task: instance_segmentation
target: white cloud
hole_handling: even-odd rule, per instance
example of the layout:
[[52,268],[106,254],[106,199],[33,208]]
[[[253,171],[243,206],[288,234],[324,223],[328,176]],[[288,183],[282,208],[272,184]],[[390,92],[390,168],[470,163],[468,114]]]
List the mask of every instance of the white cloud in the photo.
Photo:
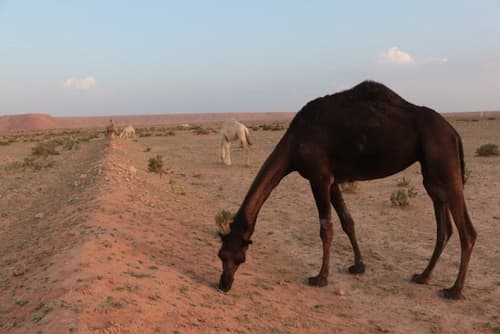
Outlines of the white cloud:
[[389,48],[385,53],[384,51],[381,55],[381,60],[386,63],[394,64],[399,65],[403,65],[410,64],[414,63],[414,61],[410,54],[406,52],[401,50],[396,46]]
[[64,81],[64,88],[71,89],[75,89],[83,91],[89,90],[91,88],[96,85],[96,79],[92,76],[86,76],[88,77],[80,78],[69,78]]
[[448,58],[446,57],[432,57],[424,60],[424,64],[443,64],[448,62]]

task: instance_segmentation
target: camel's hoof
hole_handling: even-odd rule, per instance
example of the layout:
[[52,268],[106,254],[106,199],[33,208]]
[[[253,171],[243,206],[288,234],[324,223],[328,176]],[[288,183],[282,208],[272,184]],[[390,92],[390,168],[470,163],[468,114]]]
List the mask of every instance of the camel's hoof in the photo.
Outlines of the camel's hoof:
[[318,276],[314,276],[316,277],[310,277],[308,280],[308,284],[312,286],[321,287],[325,286],[329,283],[328,282],[326,277]]
[[412,282],[419,284],[428,284],[429,280],[429,277],[421,274],[414,274],[411,279]]
[[349,267],[348,269],[349,273],[354,274],[361,274],[365,272],[365,267],[363,263],[359,263],[361,264],[355,264]]
[[451,299],[456,300],[462,299],[463,297],[460,290],[452,287],[453,288],[443,289],[442,291],[443,297],[447,299]]

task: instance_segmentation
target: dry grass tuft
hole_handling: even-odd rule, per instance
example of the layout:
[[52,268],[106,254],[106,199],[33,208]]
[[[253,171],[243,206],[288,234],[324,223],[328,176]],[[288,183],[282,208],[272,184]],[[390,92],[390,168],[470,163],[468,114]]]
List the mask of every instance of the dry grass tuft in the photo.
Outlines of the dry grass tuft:
[[500,150],[498,146],[495,144],[489,143],[487,144],[481,145],[478,149],[477,147],[476,154],[478,156],[489,156],[500,155]]
[[235,214],[229,211],[227,211],[223,209],[218,212],[215,216],[215,222],[218,228],[220,234],[225,235],[229,234],[230,232],[230,224],[234,218]]

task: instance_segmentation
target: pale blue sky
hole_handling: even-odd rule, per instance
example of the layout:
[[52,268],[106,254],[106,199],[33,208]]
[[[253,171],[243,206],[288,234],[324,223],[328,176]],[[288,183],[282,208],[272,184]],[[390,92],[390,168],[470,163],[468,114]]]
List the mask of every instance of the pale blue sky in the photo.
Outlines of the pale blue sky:
[[500,110],[500,0],[460,1],[315,1],[120,1],[0,0],[0,114],[48,113],[56,116],[206,112],[251,112],[296,111],[313,98],[351,87],[366,78],[382,82],[415,104],[426,105],[441,112],[485,110]]

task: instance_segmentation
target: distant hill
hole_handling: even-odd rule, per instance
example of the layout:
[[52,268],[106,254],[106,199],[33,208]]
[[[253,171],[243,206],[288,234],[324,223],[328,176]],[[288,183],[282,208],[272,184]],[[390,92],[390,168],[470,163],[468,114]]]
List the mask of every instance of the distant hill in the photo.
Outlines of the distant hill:
[[20,115],[12,115],[0,116],[0,131],[25,130],[37,130],[54,129],[60,127],[58,121],[53,117],[47,114],[22,114]]
[[201,123],[220,122],[232,118],[242,121],[282,121],[292,119],[295,113],[285,112],[268,112],[266,113],[210,113],[188,114],[139,115],[98,116],[80,117],[54,117],[44,114],[36,114],[14,115],[0,116],[0,131],[3,132],[25,130],[64,129],[87,128],[104,128],[108,123],[111,118],[118,126],[125,126],[130,124],[136,126],[171,125],[185,123]]

